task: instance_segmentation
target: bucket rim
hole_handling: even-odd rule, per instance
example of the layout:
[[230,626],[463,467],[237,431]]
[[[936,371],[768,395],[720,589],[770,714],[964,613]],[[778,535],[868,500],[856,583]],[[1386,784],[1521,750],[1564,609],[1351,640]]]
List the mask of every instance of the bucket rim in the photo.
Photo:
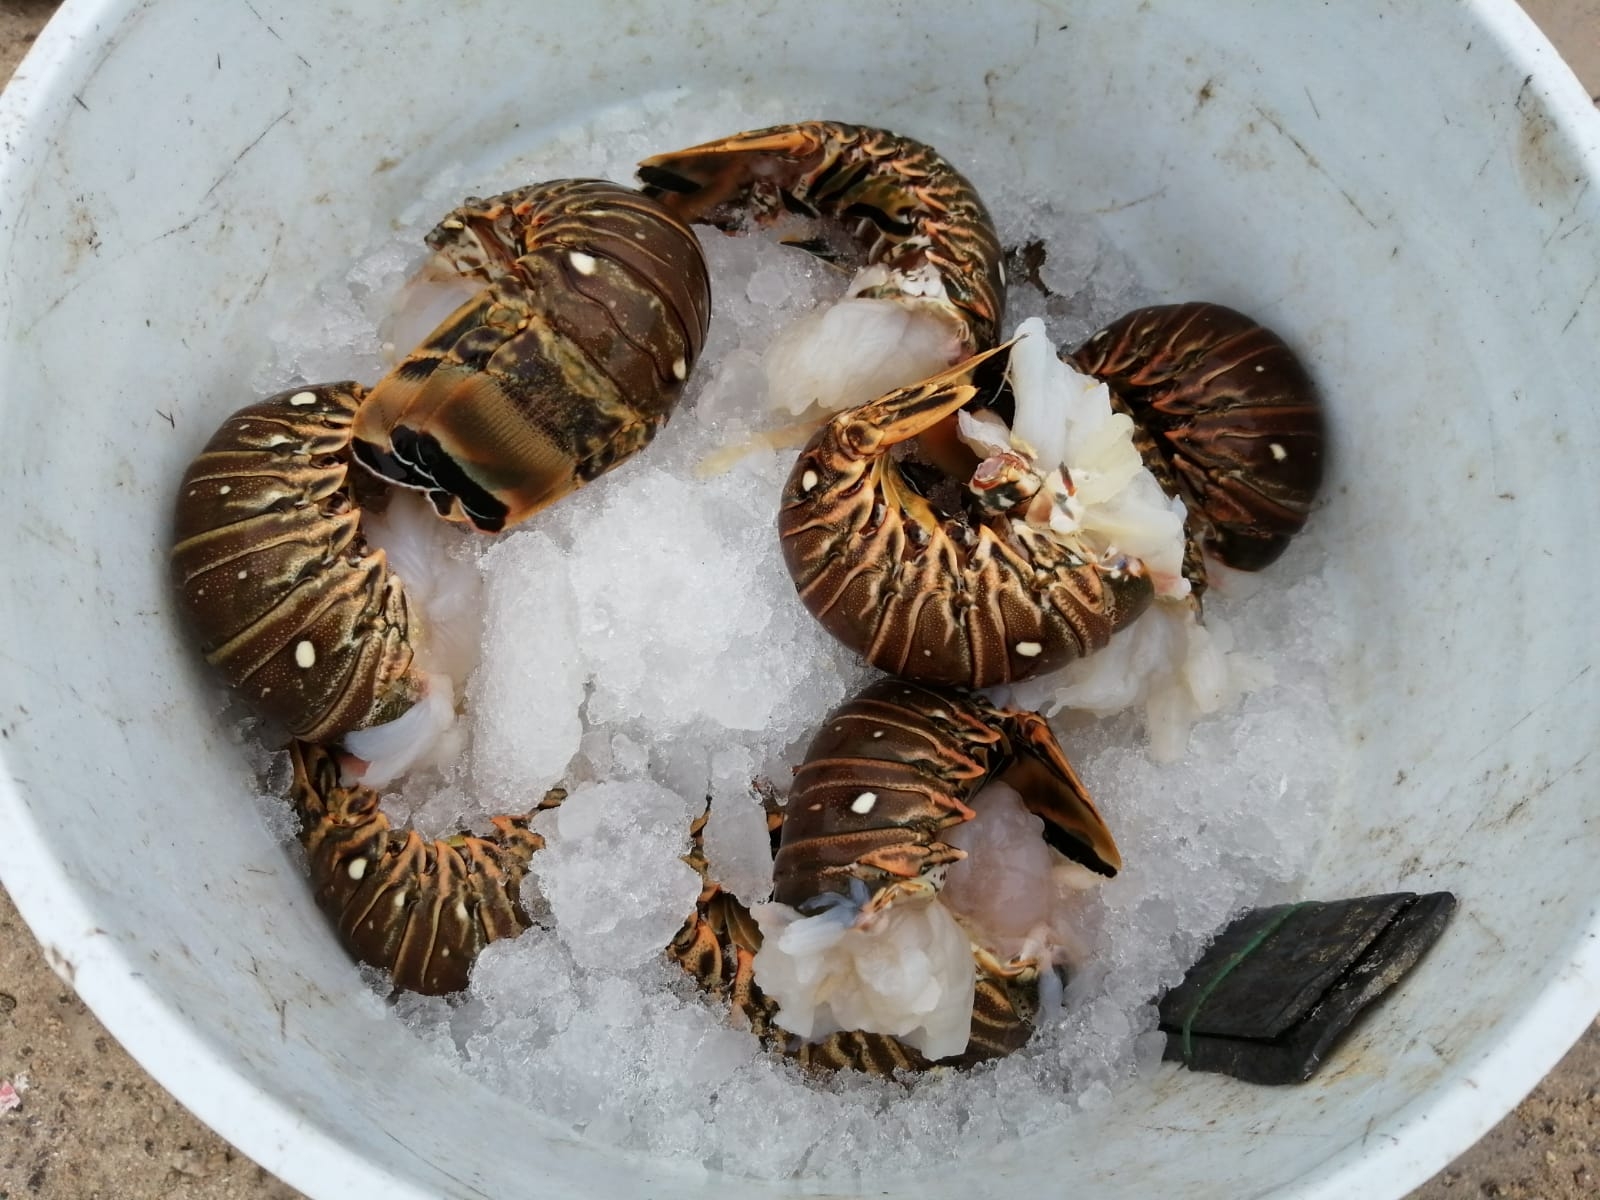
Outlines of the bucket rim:
[[[146,1072],[198,1118],[272,1174],[308,1194],[385,1195],[399,1200],[428,1200],[435,1195],[376,1163],[350,1153],[333,1133],[308,1122],[285,1103],[266,1092],[164,1001],[142,976],[126,949],[97,929],[91,909],[56,860],[0,749],[0,877],[51,966]],[[1435,1087],[1373,1130],[1362,1144],[1346,1146],[1290,1184],[1267,1194],[1305,1200],[1332,1200],[1418,1186],[1477,1141],[1548,1073],[1600,1012],[1600,904],[1595,904],[1545,988],[1519,1017],[1509,1022],[1499,1043],[1475,1060],[1452,1064]],[[8,261],[36,158],[47,150],[33,131],[48,128],[111,50],[121,29],[147,9],[153,0],[66,0],[43,31],[0,97],[0,131],[10,150],[0,163],[0,261]],[[1590,178],[1600,179],[1600,115],[1556,49],[1514,0],[1466,0],[1466,17],[1521,72],[1546,106],[1554,137],[1565,141]],[[0,295],[0,319],[8,315],[13,302]],[[10,350],[0,344],[0,377]]]

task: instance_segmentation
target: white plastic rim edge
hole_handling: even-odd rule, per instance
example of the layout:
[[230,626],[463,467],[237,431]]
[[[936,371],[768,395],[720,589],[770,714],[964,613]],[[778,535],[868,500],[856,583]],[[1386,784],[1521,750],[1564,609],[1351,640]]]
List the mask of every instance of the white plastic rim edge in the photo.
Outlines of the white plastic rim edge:
[[[439,1200],[351,1152],[335,1138],[258,1088],[155,996],[123,949],[97,931],[93,917],[46,846],[0,748],[0,826],[10,835],[0,839],[0,878],[51,964],[126,1051],[189,1111],[271,1173],[307,1194]],[[0,212],[16,212],[11,200],[32,169],[25,131],[52,119],[54,110],[67,104],[102,56],[83,54],[78,45],[120,28],[143,3],[139,0],[66,0],[44,29],[0,98],[0,136],[13,151],[0,160]],[[0,262],[9,260],[13,230],[0,227]]]
[[[92,916],[46,848],[0,752],[0,824],[11,836],[0,840],[0,878],[55,969],[135,1060],[195,1116],[284,1182],[309,1193],[428,1200],[437,1198],[351,1154],[340,1142],[257,1088],[154,996],[121,948],[96,932]],[[1547,1074],[1600,1012],[1600,916],[1597,910],[1573,947],[1570,959],[1496,1047],[1475,1062],[1454,1066],[1443,1083],[1362,1141],[1336,1153],[1294,1184],[1295,1200],[1338,1200],[1421,1184],[1478,1140]],[[20,151],[27,148],[18,133],[49,119],[52,109],[68,101],[96,60],[78,53],[76,44],[122,25],[141,0],[65,0],[0,98],[0,134]],[[1557,130],[1594,178],[1600,178],[1600,115],[1551,44],[1513,0],[1465,0],[1491,42],[1536,81]],[[0,211],[16,211],[7,199],[32,166],[26,154],[14,153],[0,163]],[[0,262],[9,257],[10,237],[0,233]]]

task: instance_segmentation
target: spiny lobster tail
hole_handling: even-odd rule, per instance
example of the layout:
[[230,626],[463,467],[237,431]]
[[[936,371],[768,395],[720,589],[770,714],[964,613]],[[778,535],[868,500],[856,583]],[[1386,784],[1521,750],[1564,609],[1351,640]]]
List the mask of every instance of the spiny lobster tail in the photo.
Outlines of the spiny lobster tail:
[[488,533],[514,525],[625,461],[646,446],[670,417],[704,345],[710,314],[710,281],[697,238],[685,224],[640,192],[598,180],[556,180],[463,205],[443,221],[428,239],[462,276],[482,279],[486,285],[375,386],[358,416],[355,431],[360,463],[394,483],[424,491],[442,515]]
[[[766,1047],[816,1071],[854,1070],[884,1078],[925,1071],[936,1065],[915,1049],[889,1035],[856,1031],[837,1032],[811,1043],[802,1041],[776,1024],[777,1006],[754,981],[754,957],[763,944],[759,927],[746,906],[710,878],[703,848],[704,813],[691,827],[691,850],[683,859],[700,873],[704,883],[699,902],[666,952],[711,996],[728,1003],[731,1011]],[[964,1053],[936,1064],[964,1069],[1016,1051],[1031,1037],[1037,1004],[1037,985],[1014,980],[980,977],[976,987],[971,1041]],[[780,839],[792,807],[769,808],[769,826]]]
[[1326,422],[1318,392],[1304,366],[1279,336],[1246,315],[1214,303],[1192,302],[1135,309],[1092,336],[1069,356],[1079,369],[1102,379],[1145,434],[1139,446],[1151,471],[1171,494],[1181,494],[1190,510],[1190,544],[1202,543],[1228,567],[1256,571],[1275,561],[1307,520],[1323,481]]
[[348,465],[353,424],[367,394],[359,384],[347,382],[292,389],[241,409],[226,420],[185,472],[177,498],[170,569],[181,621],[205,658],[248,703],[296,737],[324,741],[401,716],[424,691],[424,680],[413,663],[411,615],[403,588],[381,552],[366,547]]
[[1047,534],[1009,516],[975,507],[954,516],[941,515],[908,485],[889,449],[948,418],[978,393],[973,382],[1001,369],[1003,346],[987,354],[833,419],[815,435],[800,454],[784,488],[778,517],[783,558],[803,603],[836,638],[878,669],[923,683],[985,687],[1023,680],[1095,651],[1149,606],[1155,587],[1140,563],[1106,564],[1085,558]]
[[[519,889],[532,856],[544,843],[528,826],[530,815],[493,817],[493,832],[485,837],[463,833],[428,843],[413,830],[395,830],[381,809],[376,789],[341,784],[337,755],[326,747],[297,741],[289,747],[293,772],[290,797],[301,823],[300,839],[306,850],[315,897],[354,959],[390,972],[395,988],[437,996],[465,989],[474,961],[486,944],[519,934],[531,924],[520,903]],[[533,812],[559,806],[566,793],[557,788],[540,801]]]
[[[862,253],[867,266],[882,266],[888,277],[860,291],[863,296],[905,300],[904,279],[931,271],[942,284],[944,308],[968,353],[993,345],[1003,317],[1004,289],[1003,254],[990,215],[971,183],[931,146],[884,130],[833,122],[811,121],[746,132],[642,161],[637,170],[646,192],[683,219],[734,231],[749,223],[769,224],[788,216],[824,219],[840,225]],[[801,239],[793,244],[833,255],[824,239]]]
[[1122,861],[1113,837],[1044,720],[1033,713],[997,707],[977,695],[887,679],[876,682],[830,713],[809,745],[786,806],[782,840],[775,864],[775,900],[798,908],[811,897],[828,892],[847,893],[851,877],[875,890],[897,879],[916,877],[962,857],[939,838],[941,831],[971,818],[970,800],[991,780],[1003,779],[1017,788],[1029,810],[1044,819],[1048,841],[1101,874],[1115,875]]

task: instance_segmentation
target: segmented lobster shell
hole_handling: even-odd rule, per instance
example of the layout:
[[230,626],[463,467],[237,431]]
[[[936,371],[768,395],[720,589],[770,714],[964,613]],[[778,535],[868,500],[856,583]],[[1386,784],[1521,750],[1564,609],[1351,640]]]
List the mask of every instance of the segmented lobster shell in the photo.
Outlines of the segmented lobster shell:
[[[426,841],[414,830],[395,830],[381,809],[376,789],[341,785],[338,762],[327,748],[297,741],[290,746],[293,775],[291,798],[301,823],[300,839],[306,850],[316,899],[354,959],[390,972],[395,987],[434,996],[464,990],[477,955],[491,942],[518,935],[531,924],[519,901],[519,889],[532,855],[544,846],[543,839],[528,828],[529,815],[492,817],[493,833],[485,838],[463,832],[442,840]],[[566,794],[558,790],[547,795],[534,812],[557,806]]]
[[1089,338],[1069,356],[1080,370],[1106,381],[1117,399],[1146,432],[1163,463],[1149,463],[1159,479],[1176,483],[1190,509],[1191,528],[1220,561],[1239,570],[1257,570],[1274,562],[1305,523],[1322,482],[1326,430],[1322,405],[1307,371],[1280,337],[1248,316],[1215,303],[1193,302],[1136,309]]
[[241,409],[226,420],[185,472],[178,494],[170,568],[181,621],[206,658],[254,707],[298,737],[320,742],[401,716],[423,691],[422,676],[413,667],[411,617],[400,581],[390,572],[383,551],[367,549],[347,469],[352,423],[365,394],[360,385],[348,382],[293,389]]
[[[972,184],[930,145],[880,129],[825,121],[809,121],[746,132],[644,160],[637,170],[646,192],[683,219],[735,231],[749,221],[768,224],[789,213],[840,221],[868,262],[906,275],[932,268],[942,280],[951,315],[960,325],[967,355],[994,345],[1004,312],[1004,255],[990,216]],[[906,300],[900,285],[891,282],[858,294]],[[830,258],[826,245],[803,242],[801,247]]]
[[782,839],[775,859],[774,900],[800,909],[824,893],[851,894],[850,879],[861,880],[872,894],[907,880],[942,877],[939,869],[965,856],[941,839],[941,832],[973,817],[969,802],[989,781],[1004,780],[1016,788],[1028,809],[1044,821],[1046,841],[1062,854],[1103,875],[1113,876],[1122,864],[1113,837],[1045,721],[1035,713],[993,706],[980,695],[889,679],[875,682],[829,714],[809,745],[785,806]]
[[464,274],[484,279],[484,290],[457,310],[375,387],[357,422],[355,451],[362,464],[395,483],[425,491],[441,515],[491,533],[518,522],[619,464],[644,447],[670,416],[703,346],[710,315],[710,285],[703,255],[693,231],[659,205],[635,190],[600,180],[556,180],[484,200],[470,198],[430,232],[427,240]]
[[[754,957],[761,947],[762,933],[746,906],[709,877],[702,837],[706,816],[702,815],[692,827],[692,848],[685,860],[699,872],[705,884],[695,909],[669,947],[668,954],[712,997],[726,1002],[765,1046],[817,1071],[854,1070],[885,1077],[930,1069],[935,1063],[891,1035],[853,1031],[836,1032],[816,1042],[804,1042],[776,1024],[777,1007],[754,981]],[[985,973],[980,966],[976,983],[971,1039],[962,1055],[940,1061],[940,1065],[964,1068],[1015,1052],[1030,1038],[1038,1004],[1037,979],[1003,978]],[[769,827],[776,836],[784,825],[783,810],[769,810]]]
[[1138,564],[1111,567],[1079,558],[1046,534],[1003,514],[940,517],[906,482],[888,452],[949,416],[978,395],[976,376],[1004,346],[915,385],[833,418],[806,445],[786,482],[778,518],[783,557],[802,601],[833,635],[875,667],[923,683],[989,687],[1044,673],[1105,646],[1112,634],[1135,619],[1153,599],[1154,586]]

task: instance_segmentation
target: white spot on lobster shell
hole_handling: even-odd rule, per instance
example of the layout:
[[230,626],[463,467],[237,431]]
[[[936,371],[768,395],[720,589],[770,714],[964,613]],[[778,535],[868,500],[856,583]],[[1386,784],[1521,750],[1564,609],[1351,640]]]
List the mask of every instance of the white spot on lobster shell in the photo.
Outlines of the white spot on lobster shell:
[[316,651],[312,642],[308,640],[302,640],[297,643],[294,653],[296,665],[303,669],[310,669],[316,663]]
[[356,881],[363,879],[367,869],[368,863],[365,858],[356,858],[350,862],[347,868],[347,873],[350,879]]
[[596,258],[584,252],[574,250],[569,253],[569,261],[574,270],[585,276],[593,275],[597,267]]
[[298,407],[310,406],[316,403],[317,398],[314,392],[307,390],[303,390],[292,395],[288,401],[290,405]]
[[851,811],[857,814],[864,815],[871,812],[877,800],[876,792],[864,791],[853,800],[850,805]]

